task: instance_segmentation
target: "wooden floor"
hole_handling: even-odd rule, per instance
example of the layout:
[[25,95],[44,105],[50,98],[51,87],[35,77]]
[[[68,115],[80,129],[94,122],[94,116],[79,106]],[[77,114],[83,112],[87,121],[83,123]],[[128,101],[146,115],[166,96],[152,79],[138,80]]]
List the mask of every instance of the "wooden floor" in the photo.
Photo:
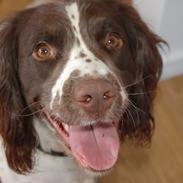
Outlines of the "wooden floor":
[[[166,81],[162,81],[159,86],[159,92],[157,98],[155,102],[155,107],[156,129],[153,140],[152,145],[150,149],[144,149],[135,147],[129,142],[121,146],[120,157],[117,165],[112,173],[102,179],[101,183],[183,183],[183,76]],[[29,0],[0,0],[0,18],[4,17],[8,15],[14,11],[20,9],[26,5]]]

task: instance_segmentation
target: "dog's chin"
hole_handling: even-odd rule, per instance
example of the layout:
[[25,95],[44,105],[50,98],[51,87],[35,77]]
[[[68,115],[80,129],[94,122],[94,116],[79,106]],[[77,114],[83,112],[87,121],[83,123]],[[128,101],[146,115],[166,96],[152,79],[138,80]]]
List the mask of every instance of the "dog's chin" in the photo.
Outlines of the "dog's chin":
[[65,145],[71,154],[81,167],[85,169],[89,173],[98,176],[108,173],[112,169],[116,162],[118,157],[119,147],[120,141],[119,143],[118,129],[117,131],[118,122],[113,122],[109,123],[105,122],[97,122],[93,124],[82,126],[70,126],[66,124],[59,118],[52,115],[51,116],[46,112],[44,112],[47,120],[49,124],[55,130],[58,135],[60,139]]

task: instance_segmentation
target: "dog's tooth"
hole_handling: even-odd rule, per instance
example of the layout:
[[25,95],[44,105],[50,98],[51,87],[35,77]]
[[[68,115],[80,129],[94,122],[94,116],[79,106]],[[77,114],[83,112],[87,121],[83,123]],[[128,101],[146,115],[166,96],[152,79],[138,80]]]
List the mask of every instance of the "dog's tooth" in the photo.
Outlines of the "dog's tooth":
[[62,125],[63,125],[65,130],[68,131],[69,131],[69,125],[62,123]]

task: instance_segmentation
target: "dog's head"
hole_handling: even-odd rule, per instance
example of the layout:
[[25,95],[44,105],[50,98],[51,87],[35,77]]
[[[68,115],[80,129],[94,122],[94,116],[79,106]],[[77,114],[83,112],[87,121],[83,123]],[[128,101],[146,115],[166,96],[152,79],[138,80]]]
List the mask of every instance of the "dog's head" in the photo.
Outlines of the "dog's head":
[[65,144],[72,154],[82,166],[95,172],[102,172],[112,168],[117,159],[119,147],[119,135],[123,140],[125,137],[134,138],[139,142],[145,142],[150,141],[154,127],[153,118],[151,114],[152,102],[159,77],[161,72],[162,62],[157,46],[161,41],[156,35],[151,32],[134,8],[116,0],[73,0],[71,1],[57,1],[25,10],[10,20],[3,27],[0,34],[0,133],[3,139],[7,158],[10,167],[18,173],[25,173],[33,168],[32,154],[36,144],[36,134],[32,122],[35,117],[46,123],[57,132],[58,136]]

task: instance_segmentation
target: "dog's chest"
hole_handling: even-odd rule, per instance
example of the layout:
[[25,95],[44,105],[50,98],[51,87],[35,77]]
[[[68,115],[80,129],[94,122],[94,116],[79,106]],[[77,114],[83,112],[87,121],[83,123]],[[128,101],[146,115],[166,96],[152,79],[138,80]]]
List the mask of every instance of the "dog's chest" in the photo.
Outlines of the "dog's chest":
[[34,169],[32,174],[26,176],[18,175],[11,171],[8,167],[6,161],[4,157],[1,148],[0,153],[1,162],[0,167],[0,176],[2,180],[2,183],[33,183],[31,182],[47,183],[94,183],[94,180],[83,172],[80,168],[79,169],[75,163],[74,163],[72,159],[68,158],[54,157],[41,153],[43,152],[38,152],[36,157],[36,161],[37,163]]

